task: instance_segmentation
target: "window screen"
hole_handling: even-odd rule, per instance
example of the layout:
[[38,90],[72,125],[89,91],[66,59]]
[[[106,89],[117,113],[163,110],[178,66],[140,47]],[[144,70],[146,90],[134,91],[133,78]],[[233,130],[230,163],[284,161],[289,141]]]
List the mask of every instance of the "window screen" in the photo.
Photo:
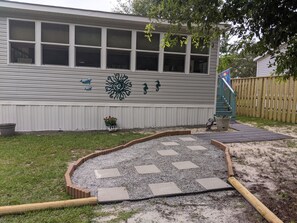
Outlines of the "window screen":
[[10,20],[9,23],[9,36],[10,40],[16,40],[31,41],[35,41],[35,24],[34,22],[22,21]]
[[66,44],[70,43],[69,42],[69,26],[67,25],[56,24],[46,23],[42,23],[42,42],[63,43]]
[[75,29],[75,44],[80,45],[97,46],[101,46],[101,30],[100,28],[86,27],[80,26],[76,26]]

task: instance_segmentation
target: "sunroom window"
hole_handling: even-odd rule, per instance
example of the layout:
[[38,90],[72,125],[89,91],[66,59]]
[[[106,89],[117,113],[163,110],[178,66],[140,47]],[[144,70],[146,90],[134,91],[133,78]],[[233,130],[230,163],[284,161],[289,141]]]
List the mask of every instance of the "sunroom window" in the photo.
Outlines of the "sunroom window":
[[41,30],[42,53],[42,64],[53,65],[64,65],[68,66],[69,64],[69,27],[68,25],[60,24],[46,23],[42,23]]
[[10,58],[10,63],[14,63],[33,64],[35,63],[35,24],[34,22],[24,21],[14,20],[10,20],[9,23],[9,36]]
[[[185,64],[186,50],[186,46],[184,43],[181,47],[180,40],[182,38],[187,38],[184,36],[177,36],[177,44],[171,47],[165,47],[164,51],[164,65],[163,70],[166,72],[185,72]],[[176,36],[173,36],[173,38],[176,38]]]
[[107,68],[124,69],[130,69],[131,57],[131,31],[122,30],[108,29],[107,30]]
[[75,61],[75,65],[77,66],[90,67],[100,67],[101,61],[101,29],[99,28],[88,27],[80,26],[76,26],[75,29]]
[[209,56],[209,47],[204,45],[202,40],[198,48],[192,43],[191,47],[190,66],[190,73],[195,73],[208,74]]
[[160,36],[161,35],[156,33],[152,34],[151,41],[149,41],[143,32],[137,32],[136,56],[136,70],[158,71],[159,53],[160,41],[159,43]]

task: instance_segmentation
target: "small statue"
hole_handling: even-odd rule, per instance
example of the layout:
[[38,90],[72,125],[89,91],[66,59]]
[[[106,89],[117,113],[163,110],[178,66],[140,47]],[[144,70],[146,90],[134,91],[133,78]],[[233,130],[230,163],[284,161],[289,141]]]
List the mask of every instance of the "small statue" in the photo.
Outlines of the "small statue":
[[215,120],[213,118],[209,118],[206,124],[206,131],[211,131],[211,128],[214,124]]

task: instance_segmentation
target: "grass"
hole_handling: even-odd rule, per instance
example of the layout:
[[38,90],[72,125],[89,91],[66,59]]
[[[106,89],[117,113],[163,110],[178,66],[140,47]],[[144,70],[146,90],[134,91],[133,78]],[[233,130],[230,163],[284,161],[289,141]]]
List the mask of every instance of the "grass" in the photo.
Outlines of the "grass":
[[[101,150],[125,143],[134,139],[143,137],[145,134],[135,133],[112,133],[85,132],[83,133],[53,133],[46,135],[38,135],[34,134],[26,135],[19,135],[12,137],[0,137],[0,206],[60,200],[71,198],[65,192],[64,174],[69,163],[96,150]],[[78,208],[69,208],[61,210],[44,211],[28,213],[23,215],[15,216],[8,216],[0,218],[0,222],[20,222],[24,223],[31,222],[90,222],[90,219],[95,216],[93,208],[87,206]]]
[[260,128],[263,128],[264,126],[277,127],[282,127],[293,126],[296,124],[290,123],[282,122],[270,120],[265,119],[261,118],[252,117],[244,116],[238,116],[237,115],[236,120],[245,123],[250,123],[255,125]]

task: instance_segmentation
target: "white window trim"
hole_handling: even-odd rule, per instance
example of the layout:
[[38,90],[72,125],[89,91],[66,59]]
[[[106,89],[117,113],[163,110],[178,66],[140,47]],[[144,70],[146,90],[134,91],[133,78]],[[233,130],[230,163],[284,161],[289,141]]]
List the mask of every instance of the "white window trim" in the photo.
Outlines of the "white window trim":
[[[135,51],[136,49],[135,56],[136,54],[135,59],[135,68],[137,72],[147,72],[154,73],[158,73],[162,72],[160,70],[160,64],[161,50],[162,46],[161,48],[161,38],[160,37],[159,39],[159,49],[157,50],[149,50],[137,49],[137,47],[136,47]],[[151,53],[159,54],[158,55],[158,69],[156,71],[152,70],[138,70],[136,69],[137,63],[137,57],[136,57],[138,52]],[[136,34],[135,45],[137,46],[137,35],[138,31],[140,33],[144,33],[144,31],[135,30]],[[159,32],[153,32],[153,34],[159,34],[159,38],[162,34]]]
[[[33,20],[13,18],[7,18],[7,64],[17,65],[28,66],[36,66],[36,30],[36,21]],[[34,22],[35,26],[35,41],[21,40],[10,40],[10,23],[11,19],[13,21],[21,21]],[[15,63],[11,62],[11,55],[10,44],[13,43],[26,43],[33,44],[34,46],[34,63],[31,64],[27,63]]]
[[[25,19],[13,18],[7,18],[7,64],[15,65],[30,66],[67,67],[77,69],[90,69],[114,71],[117,72],[121,70],[124,72],[127,71],[137,72],[160,73],[179,74],[200,75],[210,75],[210,70],[211,48],[210,46],[208,54],[191,53],[191,37],[187,35],[189,39],[187,40],[189,41],[186,47],[186,52],[168,52],[161,46],[161,42],[164,36],[164,32],[152,32],[160,35],[159,46],[159,51],[150,50],[146,50],[136,49],[137,32],[143,32],[143,30],[133,29],[129,29],[113,27],[106,27],[91,25],[69,23],[52,21],[40,20]],[[69,44],[46,42],[41,42],[41,23],[49,23],[54,24],[69,25]],[[9,20],[29,21],[35,23],[35,41],[10,41],[9,36]],[[11,63],[10,60],[10,42],[32,43],[35,44],[35,64]],[[68,47],[69,59],[69,65],[58,65],[42,64],[42,45],[55,45],[64,46]],[[75,47],[97,48],[101,50],[101,62],[100,67],[92,67],[76,66],[75,61]],[[75,27],[77,26],[88,27],[101,29],[101,46],[94,46],[75,44]],[[116,30],[131,31],[131,49],[125,48],[107,47],[107,29]],[[107,68],[107,50],[111,50],[130,51],[130,69],[125,69]],[[158,71],[152,71],[136,70],[136,53],[138,52],[157,53],[159,58],[158,63]],[[168,54],[185,55],[185,72],[177,72],[165,71],[163,70],[164,64],[164,54]],[[208,73],[190,73],[190,59],[192,55],[195,56],[199,56],[208,57]]]
[[[106,27],[106,56],[105,54],[106,60],[106,65],[105,69],[108,70],[113,70],[120,71],[118,70],[129,71],[135,71],[135,58],[136,60],[135,54],[136,56],[135,50],[136,46],[136,42],[132,40],[135,40],[135,34],[136,34],[135,30],[124,29],[120,28],[112,28]],[[127,48],[109,47],[107,45],[107,30],[115,30],[126,31],[130,31],[131,33],[131,48]],[[126,51],[130,52],[130,64],[129,69],[118,68],[108,68],[107,65],[107,51],[110,50]],[[133,63],[132,61],[133,59]]]
[[[102,69],[102,45],[103,43],[102,38],[103,34],[102,33],[103,31],[101,27],[92,26],[82,25],[73,25],[73,29],[74,29],[72,37],[69,38],[73,38],[73,55],[72,53],[73,58],[72,59],[73,63],[73,67],[78,68],[85,68],[98,69]],[[92,28],[96,28],[101,30],[101,46],[85,45],[77,44],[75,43],[76,39],[75,40],[76,28],[77,26],[80,27]],[[100,49],[100,67],[82,66],[77,66],[76,63],[76,47],[84,48],[95,49]]]

